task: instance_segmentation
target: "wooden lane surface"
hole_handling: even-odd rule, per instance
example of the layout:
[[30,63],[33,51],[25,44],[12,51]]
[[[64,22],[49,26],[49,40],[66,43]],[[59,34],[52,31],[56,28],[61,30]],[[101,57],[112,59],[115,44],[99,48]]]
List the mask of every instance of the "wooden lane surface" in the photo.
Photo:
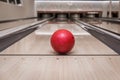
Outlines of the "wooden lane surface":
[[[120,80],[120,57],[116,55],[117,56],[1,56],[0,54],[0,80]],[[46,34],[46,32],[51,33],[55,31],[57,29],[64,28],[65,25],[61,25],[60,23],[59,27],[54,28],[50,28],[54,25],[49,26],[47,25],[45,26],[47,27],[42,27],[37,31],[41,33],[39,35],[34,32],[29,35],[21,40],[17,42],[2,52],[0,53],[3,54],[9,54],[7,55],[16,54],[49,54],[54,55],[55,52],[54,52],[50,46],[49,39],[50,41],[50,35]],[[118,54],[116,53],[101,42],[87,33],[85,31],[78,27],[73,27],[67,26],[66,29],[68,29],[72,31],[75,36],[75,40],[76,40],[75,46],[71,52],[71,54],[76,54],[74,55],[81,54]],[[47,26],[49,27],[48,29]],[[78,33],[79,31],[79,35]]]
[[118,56],[98,56],[78,56],[72,57],[74,56],[45,56],[47,57],[39,56],[35,56],[30,57],[22,56],[23,57],[17,56],[16,57],[10,56],[0,56],[0,80],[120,80],[120,57]]

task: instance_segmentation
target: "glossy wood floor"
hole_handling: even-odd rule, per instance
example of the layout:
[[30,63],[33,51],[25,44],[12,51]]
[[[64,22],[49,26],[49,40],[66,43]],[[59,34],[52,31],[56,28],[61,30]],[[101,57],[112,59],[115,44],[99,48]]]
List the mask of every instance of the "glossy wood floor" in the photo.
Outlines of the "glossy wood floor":
[[[81,29],[81,28],[74,24],[60,23],[62,24],[52,24],[40,25],[38,29],[39,30],[37,30],[21,40],[11,46],[2,52],[1,51],[0,60],[0,80],[120,80],[120,58],[117,53],[95,38],[88,33]],[[74,35],[76,41],[75,45],[73,49],[70,53],[71,56],[63,55],[61,56],[56,54],[51,47],[49,42],[51,34],[55,31],[55,30],[63,28],[70,30]],[[22,54],[22,56],[18,56],[17,54]],[[30,54],[39,54],[37,55],[33,55],[33,56]],[[27,57],[23,55],[28,54]],[[90,55],[92,54],[96,54],[94,56]],[[112,54],[114,56],[109,56]],[[3,55],[3,54],[7,54],[8,55]],[[81,54],[85,54],[84,56]]]
[[35,56],[29,57],[31,56],[27,57],[21,56],[23,57],[17,56],[12,57],[8,56],[10,57],[0,57],[0,80],[120,80],[120,57],[114,56],[105,57],[93,56],[39,56],[33,57]]

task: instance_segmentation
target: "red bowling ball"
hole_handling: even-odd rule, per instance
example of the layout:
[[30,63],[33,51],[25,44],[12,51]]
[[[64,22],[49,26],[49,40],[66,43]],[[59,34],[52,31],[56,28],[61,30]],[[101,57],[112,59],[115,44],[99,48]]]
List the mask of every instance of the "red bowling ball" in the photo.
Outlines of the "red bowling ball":
[[66,54],[73,48],[75,41],[73,34],[69,31],[64,29],[59,29],[61,30],[57,30],[56,33],[55,31],[51,37],[51,45],[54,50],[60,54]]

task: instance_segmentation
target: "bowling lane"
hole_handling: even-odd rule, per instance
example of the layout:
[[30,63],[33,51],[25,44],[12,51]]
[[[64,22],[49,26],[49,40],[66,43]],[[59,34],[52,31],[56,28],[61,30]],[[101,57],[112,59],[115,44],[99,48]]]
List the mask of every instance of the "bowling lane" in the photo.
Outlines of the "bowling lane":
[[120,34],[120,24],[116,23],[108,22],[104,21],[97,19],[99,20],[93,19],[80,19],[86,22],[94,25],[100,27],[114,32]]
[[38,20],[36,19],[29,19],[25,20],[19,20],[10,22],[0,23],[0,31],[11,28],[17,27],[23,25],[24,25],[35,22]]
[[119,56],[94,56],[57,56],[33,56],[29,57],[23,56],[0,56],[0,80],[120,80],[120,60]]
[[115,55],[116,55],[118,54],[104,44],[92,36],[87,32],[85,31],[77,25],[73,23],[69,24],[66,22],[59,24],[54,23],[56,24],[51,23],[53,24],[50,23],[42,25],[39,25],[39,28],[37,30],[26,37],[22,39],[6,49],[7,50],[2,51],[1,54],[32,54],[36,55],[34,54],[43,55],[54,55],[57,53],[51,48],[50,41],[50,37],[52,33],[53,35],[53,32],[59,29],[63,29],[63,28],[68,30],[72,32],[75,37],[75,45],[74,47],[70,53],[72,53],[69,55],[94,55],[92,54],[97,55],[112,55],[110,54]]

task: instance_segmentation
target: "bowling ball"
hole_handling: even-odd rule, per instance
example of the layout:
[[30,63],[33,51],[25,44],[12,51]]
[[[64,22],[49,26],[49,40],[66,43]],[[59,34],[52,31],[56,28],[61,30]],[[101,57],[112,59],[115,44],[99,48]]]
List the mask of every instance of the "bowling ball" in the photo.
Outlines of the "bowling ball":
[[51,37],[51,45],[54,50],[60,54],[66,54],[73,48],[75,41],[73,34],[69,31],[65,29],[59,29],[61,30],[57,30],[56,33],[55,31]]

